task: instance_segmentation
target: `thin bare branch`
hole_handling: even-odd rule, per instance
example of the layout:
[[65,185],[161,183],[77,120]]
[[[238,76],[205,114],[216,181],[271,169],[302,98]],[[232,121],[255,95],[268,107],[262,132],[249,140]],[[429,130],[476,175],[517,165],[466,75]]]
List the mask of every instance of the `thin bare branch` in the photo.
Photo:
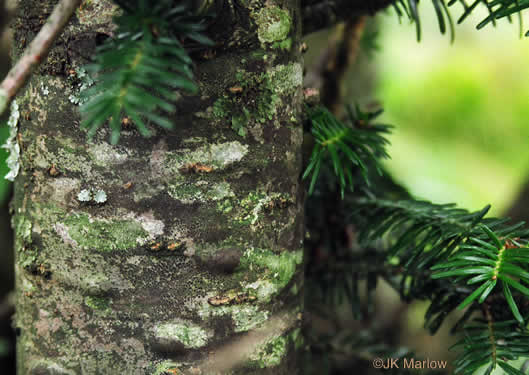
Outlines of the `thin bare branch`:
[[390,5],[394,0],[303,0],[302,3],[302,10],[303,34],[306,35],[334,25],[346,19],[367,15],[372,15]]
[[261,327],[248,332],[228,342],[224,345],[209,354],[208,358],[197,368],[201,370],[193,373],[205,374],[224,374],[235,368],[244,361],[249,359],[250,355],[271,340],[278,337],[285,336],[287,331],[291,330],[298,325],[300,317],[284,311],[271,318]]
[[0,114],[3,113],[20,88],[24,85],[32,70],[41,63],[49,51],[53,43],[60,34],[78,6],[79,6],[82,0],[61,0],[56,6],[52,13],[47,21],[16,64],[9,72],[0,85]]
[[321,103],[327,107],[334,114],[339,115],[343,106],[343,86],[344,78],[350,67],[355,63],[360,47],[360,42],[366,22],[367,16],[360,16],[358,17],[352,17],[344,23],[337,26],[335,35],[329,42],[316,61],[308,71],[305,80],[306,87],[315,88],[319,90]]

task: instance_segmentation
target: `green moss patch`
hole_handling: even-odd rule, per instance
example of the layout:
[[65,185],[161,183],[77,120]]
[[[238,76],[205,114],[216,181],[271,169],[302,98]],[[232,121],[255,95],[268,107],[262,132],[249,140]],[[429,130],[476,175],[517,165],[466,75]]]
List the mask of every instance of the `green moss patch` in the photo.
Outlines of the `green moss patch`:
[[255,20],[258,27],[258,38],[263,43],[271,43],[281,41],[287,38],[291,28],[292,22],[288,12],[276,6],[269,6],[261,9],[257,14]]
[[281,363],[283,357],[286,355],[288,347],[288,341],[287,337],[278,337],[260,347],[258,351],[251,356],[250,357],[250,363],[254,363],[260,368],[267,368],[277,366]]
[[238,271],[245,274],[248,270],[252,270],[252,273],[259,275],[259,279],[253,282],[244,284],[246,289],[252,289],[257,296],[259,302],[266,302],[270,300],[272,296],[277,294],[286,287],[296,272],[298,266],[302,263],[303,251],[299,250],[293,252],[287,251],[278,254],[266,249],[249,248],[244,254],[240,261]]
[[265,72],[261,73],[252,73],[239,71],[236,75],[239,92],[235,93],[226,94],[220,97],[213,105],[213,116],[218,119],[230,119],[232,128],[241,136],[245,137],[247,133],[247,126],[251,123],[263,123],[273,119],[277,111],[276,107],[279,100],[279,96],[276,91],[273,81],[270,74]]
[[138,240],[147,240],[148,234],[138,222],[130,220],[104,220],[94,219],[86,214],[72,214],[67,217],[63,224],[68,228],[68,234],[80,247],[105,252],[105,251],[124,250],[135,248],[138,244]]
[[101,297],[90,296],[86,297],[84,301],[87,306],[94,310],[98,310],[103,311],[108,309],[109,307],[109,303],[108,299]]

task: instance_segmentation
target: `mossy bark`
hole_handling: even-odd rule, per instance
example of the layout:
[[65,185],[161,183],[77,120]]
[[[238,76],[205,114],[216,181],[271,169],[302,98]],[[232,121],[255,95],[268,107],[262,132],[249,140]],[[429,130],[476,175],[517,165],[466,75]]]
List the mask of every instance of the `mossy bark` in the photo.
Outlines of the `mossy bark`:
[[[109,132],[103,128],[91,142],[79,127],[77,96],[83,79],[78,68],[85,63],[102,33],[110,33],[113,7],[104,0],[91,0],[80,9],[49,56],[17,100],[20,107],[18,138],[21,168],[15,182],[13,226],[16,232],[16,313],[18,374],[292,374],[299,372],[296,360],[302,341],[300,334],[302,303],[303,192],[300,184],[302,129],[300,121],[302,94],[302,61],[299,51],[300,26],[299,3],[294,0],[272,0],[226,1],[212,28],[217,47],[194,56],[200,93],[196,97],[182,93],[174,115],[175,131],[155,130],[153,138],[143,138],[133,129],[124,129],[118,147],[108,144]],[[20,1],[14,32],[19,47],[33,36],[55,1]]]

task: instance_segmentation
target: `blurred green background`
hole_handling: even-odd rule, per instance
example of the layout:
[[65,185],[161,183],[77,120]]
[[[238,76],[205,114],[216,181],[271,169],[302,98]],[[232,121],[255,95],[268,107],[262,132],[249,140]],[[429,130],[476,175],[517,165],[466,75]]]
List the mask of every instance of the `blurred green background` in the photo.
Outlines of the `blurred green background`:
[[[380,34],[377,43],[381,47],[375,55],[377,77],[374,96],[381,102],[385,110],[384,121],[395,125],[390,153],[393,159],[386,164],[398,181],[407,187],[415,196],[441,203],[453,202],[470,210],[476,210],[491,202],[491,214],[501,215],[509,206],[528,176],[529,164],[529,46],[529,37],[520,39],[518,20],[514,17],[512,25],[506,20],[500,21],[495,29],[490,25],[479,31],[474,28],[487,14],[485,9],[478,10],[462,24],[457,26],[455,42],[451,45],[449,35],[441,35],[432,4],[421,1],[422,41],[417,43],[414,26],[403,18],[401,25],[393,9],[378,17]],[[454,5],[451,9],[456,21],[463,10]]]
[[[441,35],[433,7],[430,2],[421,2],[422,40],[418,44],[414,27],[404,17],[401,24],[392,9],[377,18],[379,34],[377,39],[378,51],[373,55],[374,89],[370,96],[381,104],[385,111],[381,121],[395,125],[389,151],[392,158],[385,164],[397,181],[406,186],[414,196],[440,203],[455,203],[470,210],[477,210],[490,203],[492,207],[489,215],[501,216],[506,213],[529,178],[529,38],[520,38],[518,20],[514,17],[512,25],[506,20],[501,20],[495,28],[490,25],[479,31],[474,27],[487,15],[486,9],[479,9],[461,25],[457,25],[455,42],[451,44],[449,35]],[[423,317],[428,303],[415,302],[410,306],[403,323],[402,342],[414,347],[431,358],[451,360],[453,354],[446,349],[456,340],[447,333],[450,323],[446,323],[433,339],[423,328]],[[451,9],[455,21],[463,10],[454,5]],[[529,18],[523,32],[529,28]],[[390,293],[383,293],[384,301]],[[451,316],[452,323],[456,316]]]

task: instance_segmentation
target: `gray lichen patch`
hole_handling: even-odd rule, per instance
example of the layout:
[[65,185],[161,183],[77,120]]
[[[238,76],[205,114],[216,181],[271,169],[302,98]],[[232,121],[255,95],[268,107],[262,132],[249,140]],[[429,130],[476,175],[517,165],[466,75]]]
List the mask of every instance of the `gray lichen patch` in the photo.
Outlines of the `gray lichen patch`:
[[92,200],[92,193],[90,189],[82,189],[77,195],[77,200],[81,202],[88,202]]
[[288,65],[280,65],[276,66],[270,70],[271,77],[277,92],[280,94],[291,93],[298,89],[302,85],[303,81],[303,69],[301,63],[293,63]]
[[265,322],[269,317],[269,313],[267,310],[263,310],[260,306],[252,304],[231,305],[221,306],[212,306],[206,300],[214,295],[210,295],[209,297],[199,299],[199,300],[194,307],[195,310],[202,319],[206,320],[211,317],[222,316],[231,316],[235,328],[234,329],[235,332],[246,332],[259,326]]
[[96,165],[104,167],[107,167],[111,165],[117,165],[121,164],[125,162],[129,156],[127,152],[122,150],[117,146],[112,146],[107,143],[101,143],[92,145],[87,149],[88,153],[93,159]]
[[235,196],[228,182],[210,183],[204,180],[199,181],[194,183],[187,182],[183,183],[176,182],[168,185],[168,192],[171,197],[185,204],[189,204],[197,202],[218,201],[226,198]]
[[197,349],[206,345],[211,337],[213,337],[213,333],[211,330],[207,330],[189,321],[181,320],[173,320],[175,321],[166,322],[155,326],[153,330],[155,338],[159,343],[171,344],[172,343],[182,346],[187,349]]
[[50,196],[52,201],[59,203],[63,203],[67,202],[68,196],[74,191],[79,190],[80,186],[80,181],[72,178],[58,177],[59,178],[47,179],[47,184],[44,189],[49,190]]
[[32,375],[44,374],[57,375],[75,375],[75,372],[71,370],[65,368],[59,364],[54,362],[51,360],[41,360],[30,364],[30,369],[29,374]]
[[[54,262],[53,279],[59,283],[80,292],[83,296],[102,297],[114,293],[122,293],[135,287],[132,283],[123,273],[122,268],[122,264],[111,265],[103,255],[92,252],[88,254],[77,246],[75,246],[66,253],[63,246],[58,239],[53,241],[52,247],[63,252],[65,254],[57,254]],[[67,259],[67,263],[62,263],[63,259]]]
[[92,172],[92,164],[87,156],[83,147],[75,146],[72,140],[64,137],[59,137],[49,138],[45,135],[39,135],[28,147],[23,156],[29,160],[35,165],[40,168],[47,169],[52,165],[57,166],[59,170],[64,172],[69,171],[82,173],[85,176],[91,176]]
[[101,189],[87,188],[85,188],[80,191],[77,195],[77,200],[82,203],[86,203],[91,202],[98,204],[102,204],[106,202],[108,198],[108,197],[105,191]]
[[239,200],[239,199],[228,198],[222,201],[217,204],[217,210],[225,214],[229,214],[233,223],[239,226],[249,226],[254,231],[262,228],[261,222],[265,215],[265,212],[270,212],[272,208],[278,205],[285,205],[292,201],[292,198],[283,193],[271,192],[273,193],[266,193],[262,191],[253,191]]
[[107,195],[105,191],[100,189],[95,191],[93,200],[94,200],[95,203],[100,204],[105,203],[107,200]]
[[140,223],[142,227],[149,235],[150,239],[163,235],[164,231],[165,225],[163,221],[155,218],[153,210],[134,217]]
[[148,239],[148,234],[136,220],[126,220],[116,219],[112,220],[106,219],[95,219],[86,214],[82,213],[80,214],[71,214],[65,219],[63,224],[68,228],[68,234],[72,240],[76,242],[81,248],[88,249],[94,249],[98,251],[104,251],[125,250],[134,248],[147,239]]
[[183,167],[194,164],[199,163],[205,166],[211,167],[214,169],[222,169],[243,159],[243,158],[248,152],[248,146],[237,141],[230,142],[209,144],[199,147],[193,150],[186,149],[173,153],[168,158],[167,163],[168,163],[167,167],[171,170],[180,172]]
[[1,147],[9,151],[9,155],[6,161],[9,169],[9,171],[4,178],[12,182],[18,174],[20,167],[19,157],[20,155],[20,147],[16,139],[18,131],[18,121],[20,116],[19,107],[15,99],[11,104],[10,111],[10,115],[7,123],[9,127],[9,135],[5,142]]

